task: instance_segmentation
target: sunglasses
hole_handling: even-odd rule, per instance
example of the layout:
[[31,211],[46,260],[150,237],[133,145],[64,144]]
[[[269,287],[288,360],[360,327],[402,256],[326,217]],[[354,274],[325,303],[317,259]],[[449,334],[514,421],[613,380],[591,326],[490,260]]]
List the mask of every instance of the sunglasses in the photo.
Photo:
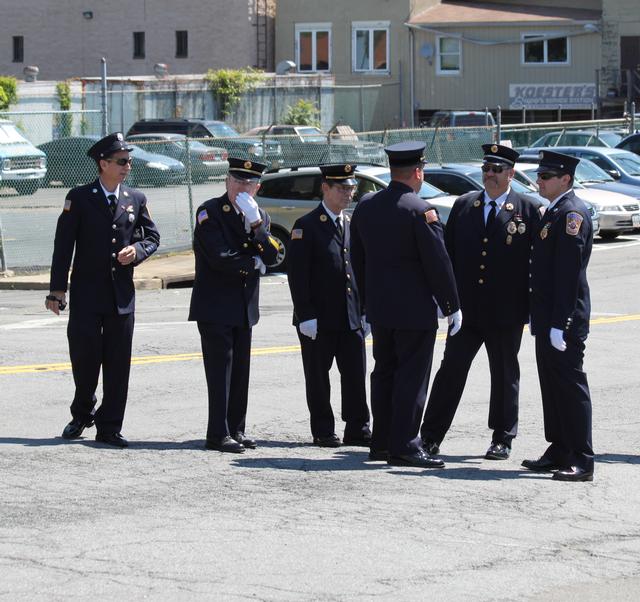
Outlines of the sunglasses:
[[119,166],[131,165],[133,160],[132,158],[120,158],[116,159],[105,159],[106,161],[115,163]]
[[484,163],[481,167],[481,169],[484,173],[493,172],[497,174],[501,174],[504,170],[506,168],[500,165],[488,164]]
[[549,180],[553,178],[561,177],[562,174],[557,173],[553,172],[545,172],[543,173],[539,173],[538,172],[537,177],[542,180],[545,181]]

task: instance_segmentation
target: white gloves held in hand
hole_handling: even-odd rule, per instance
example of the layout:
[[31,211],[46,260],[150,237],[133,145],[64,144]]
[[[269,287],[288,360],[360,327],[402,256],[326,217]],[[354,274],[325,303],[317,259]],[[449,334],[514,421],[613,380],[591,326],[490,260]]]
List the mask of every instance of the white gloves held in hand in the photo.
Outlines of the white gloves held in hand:
[[368,337],[371,332],[371,325],[367,322],[366,317],[366,315],[362,315],[361,319],[363,334],[363,338],[364,338]]
[[251,195],[246,192],[240,192],[236,197],[235,201],[238,207],[250,224],[253,224],[260,221],[261,218],[258,205]]
[[563,331],[555,328],[550,328],[550,341],[552,346],[557,350],[562,352],[566,350],[566,343],[564,340]]
[[259,271],[262,276],[266,273],[266,266],[261,257],[256,255],[256,256],[252,257],[254,258],[254,269],[260,270]]
[[299,329],[302,334],[314,340],[316,339],[318,327],[317,323],[317,319],[312,319],[299,323]]
[[450,327],[449,334],[450,336],[454,336],[460,329],[462,325],[462,313],[460,309],[446,317]]

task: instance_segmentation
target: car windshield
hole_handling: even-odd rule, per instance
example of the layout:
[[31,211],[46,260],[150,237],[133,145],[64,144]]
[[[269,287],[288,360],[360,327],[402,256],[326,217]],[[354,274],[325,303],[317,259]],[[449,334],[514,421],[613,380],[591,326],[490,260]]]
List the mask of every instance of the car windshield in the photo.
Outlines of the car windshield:
[[611,159],[615,161],[622,169],[630,175],[635,176],[640,176],[640,158],[630,153],[622,154],[610,155]]
[[622,139],[622,136],[613,132],[599,132],[599,136],[605,143],[611,147],[615,147]]
[[578,182],[585,183],[608,182],[616,181],[613,178],[597,165],[590,161],[585,159],[581,159],[577,167],[576,166],[575,178]]
[[[438,197],[447,196],[445,192],[434,186],[424,181],[418,194],[422,198],[429,199]],[[380,179],[387,183],[391,182],[391,177],[390,172],[386,172],[381,174],[374,174]]]
[[0,124],[0,143],[23,143],[27,142],[25,138],[21,135],[13,124]]
[[239,133],[227,124],[223,123],[206,123],[207,127],[211,132],[217,136],[222,137],[235,137],[239,136]]

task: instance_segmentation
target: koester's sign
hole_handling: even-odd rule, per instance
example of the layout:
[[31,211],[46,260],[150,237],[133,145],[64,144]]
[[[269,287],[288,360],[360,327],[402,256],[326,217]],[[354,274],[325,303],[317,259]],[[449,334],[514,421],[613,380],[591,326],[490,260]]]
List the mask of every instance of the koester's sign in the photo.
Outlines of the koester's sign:
[[594,83],[577,83],[559,84],[509,84],[509,109],[520,109],[524,108],[531,109],[583,108],[590,108],[595,100],[596,96],[596,87]]

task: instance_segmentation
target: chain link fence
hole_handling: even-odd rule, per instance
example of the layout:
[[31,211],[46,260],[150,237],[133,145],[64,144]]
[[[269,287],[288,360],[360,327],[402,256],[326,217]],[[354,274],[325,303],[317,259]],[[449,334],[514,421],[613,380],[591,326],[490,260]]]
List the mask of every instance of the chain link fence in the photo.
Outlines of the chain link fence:
[[[612,129],[622,131],[630,125],[624,119],[609,122],[578,122],[571,124],[532,124],[499,127],[427,128],[373,131],[356,133],[349,127],[337,126],[329,135],[318,130],[306,134],[303,127],[294,135],[272,135],[268,129],[245,136],[188,138],[184,135],[153,132],[131,136],[133,165],[127,184],[141,189],[147,195],[152,215],[161,232],[161,252],[185,250],[191,247],[194,210],[203,200],[224,194],[229,155],[265,163],[273,170],[336,162],[387,165],[384,147],[402,141],[423,141],[426,145],[426,159],[432,163],[464,162],[481,160],[483,144],[494,141],[498,135],[516,148],[528,146],[545,133],[582,131],[588,125],[599,133]],[[0,271],[10,270],[19,273],[46,271],[50,265],[55,228],[68,188],[92,181],[97,177],[96,165],[86,154],[91,145],[101,137],[102,115],[99,110],[15,113],[0,113]]]

